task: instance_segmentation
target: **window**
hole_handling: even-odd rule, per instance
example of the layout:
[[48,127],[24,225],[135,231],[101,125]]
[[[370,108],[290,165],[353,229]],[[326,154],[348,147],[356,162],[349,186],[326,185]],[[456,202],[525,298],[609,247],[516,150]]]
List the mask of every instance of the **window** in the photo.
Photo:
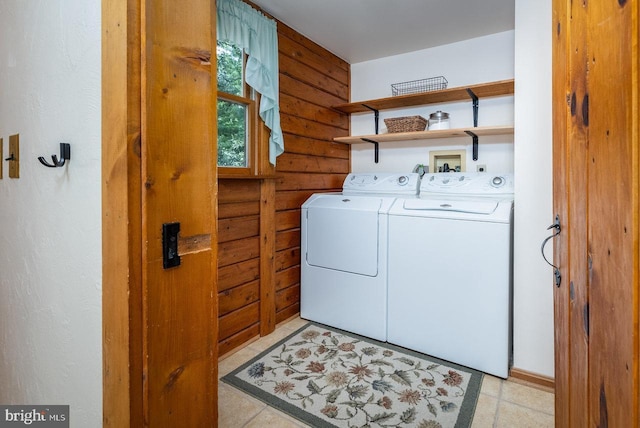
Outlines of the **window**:
[[217,100],[218,122],[218,166],[231,169],[221,172],[226,173],[247,175],[254,171],[257,151],[255,147],[257,136],[254,131],[256,122],[255,103],[253,97],[254,92],[244,82],[245,55],[241,49],[229,42],[218,42],[217,47]]
[[216,0],[217,12],[216,27],[218,46],[217,51],[218,63],[219,153],[220,174],[259,175],[273,171],[277,156],[284,152],[284,140],[280,124],[277,23],[241,0]]

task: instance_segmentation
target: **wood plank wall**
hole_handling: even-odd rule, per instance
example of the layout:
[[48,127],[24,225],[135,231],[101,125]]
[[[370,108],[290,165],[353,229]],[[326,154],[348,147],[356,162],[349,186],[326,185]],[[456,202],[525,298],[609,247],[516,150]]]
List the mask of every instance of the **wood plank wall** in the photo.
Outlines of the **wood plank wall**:
[[223,355],[255,336],[259,334],[260,243],[259,238],[260,194],[260,182],[256,180],[240,180],[226,179],[219,182],[218,257],[219,337],[219,355]]
[[[275,312],[275,322],[279,323],[300,313],[300,206],[313,193],[339,190],[350,167],[349,146],[332,142],[333,137],[349,135],[349,117],[329,107],[349,101],[350,65],[282,23],[278,22],[280,79],[280,98],[281,120],[285,143],[285,153],[278,157],[275,178],[255,179],[221,179],[219,185],[219,277],[218,281],[219,303],[219,355],[225,354],[262,333],[268,333],[274,326],[261,326],[261,310],[264,324],[265,312]],[[266,234],[275,237],[275,259],[271,265],[274,271],[261,282],[261,237],[266,235],[260,228],[261,216],[275,218]],[[275,185],[275,200],[261,201],[261,191],[266,180],[273,180]],[[275,288],[275,298],[265,305],[260,302],[261,289]],[[276,284],[265,284],[271,280]]]

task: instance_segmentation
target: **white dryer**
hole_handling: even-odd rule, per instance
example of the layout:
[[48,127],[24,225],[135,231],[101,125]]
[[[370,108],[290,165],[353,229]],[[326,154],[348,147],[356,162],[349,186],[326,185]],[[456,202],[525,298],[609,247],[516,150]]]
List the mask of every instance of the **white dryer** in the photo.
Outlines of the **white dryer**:
[[418,174],[366,173],[353,173],[346,176],[342,193],[313,194],[302,206],[301,231],[302,258],[301,263],[301,317],[386,342],[387,330],[387,274],[388,212],[398,195],[415,198],[418,192],[420,179]]
[[419,199],[397,199],[389,213],[389,239],[388,338],[389,342],[504,378],[508,377],[512,348],[512,250],[513,178],[511,174],[491,175],[484,173],[425,174],[422,179]]

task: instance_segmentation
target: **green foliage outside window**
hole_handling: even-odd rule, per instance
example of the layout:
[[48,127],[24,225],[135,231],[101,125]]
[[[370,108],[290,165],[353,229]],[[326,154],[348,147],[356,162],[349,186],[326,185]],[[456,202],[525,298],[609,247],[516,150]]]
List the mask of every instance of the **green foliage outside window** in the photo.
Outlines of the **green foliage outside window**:
[[218,41],[217,46],[217,90],[223,92],[239,96],[244,96],[243,85],[243,51],[232,44]]
[[218,99],[217,105],[218,111],[218,165],[230,167],[246,167],[246,107],[245,105]]
[[[229,167],[247,167],[247,105],[227,99],[219,94],[217,103],[218,121],[218,165]],[[218,91],[244,98],[243,69],[243,51],[231,44],[218,41],[217,52],[217,85]]]

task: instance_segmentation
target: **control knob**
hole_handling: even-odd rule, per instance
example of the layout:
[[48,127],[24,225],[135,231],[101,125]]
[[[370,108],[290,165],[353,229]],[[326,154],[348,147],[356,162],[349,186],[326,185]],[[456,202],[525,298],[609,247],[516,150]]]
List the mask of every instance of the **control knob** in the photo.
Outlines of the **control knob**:
[[504,178],[499,176],[495,176],[492,178],[491,185],[494,187],[501,187],[505,182]]
[[397,179],[399,185],[403,186],[407,184],[409,180],[407,176],[402,176],[398,177],[398,181]]

